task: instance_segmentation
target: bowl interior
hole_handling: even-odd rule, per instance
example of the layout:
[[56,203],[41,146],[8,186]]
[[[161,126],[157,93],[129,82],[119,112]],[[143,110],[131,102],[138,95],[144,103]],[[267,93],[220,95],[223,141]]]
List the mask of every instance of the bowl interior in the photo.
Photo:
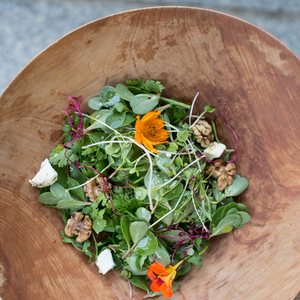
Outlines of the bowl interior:
[[[83,111],[88,110],[87,102],[90,97],[100,92],[104,85],[114,85],[127,79],[148,78],[159,80],[166,86],[165,96],[175,97],[189,103],[199,91],[199,96],[195,108],[198,112],[207,104],[217,108],[216,118],[220,137],[228,146],[236,147],[235,138],[224,124],[223,116],[238,135],[239,148],[237,162],[240,175],[247,177],[250,183],[248,190],[239,199],[248,206],[252,220],[241,229],[213,240],[211,249],[203,256],[203,267],[200,271],[194,270],[183,278],[180,288],[174,295],[174,299],[290,299],[298,293],[300,285],[299,192],[299,181],[300,165],[297,155],[299,150],[300,106],[300,60],[279,41],[257,27],[236,18],[209,10],[185,7],[158,7],[131,11],[104,18],[88,24],[72,32],[49,47],[33,60],[11,83],[1,97],[0,171],[0,277],[3,281],[0,292],[2,299],[44,299],[57,299],[58,295],[62,299],[118,299],[130,298],[128,284],[115,272],[110,272],[105,276],[99,275],[96,266],[87,263],[87,258],[71,246],[61,243],[60,232],[63,228],[63,223],[57,211],[38,203],[38,192],[28,182],[37,172],[41,163],[60,140],[63,115],[59,110],[67,108],[67,100],[57,93],[83,97]],[[144,293],[134,288],[134,299],[141,299]]]

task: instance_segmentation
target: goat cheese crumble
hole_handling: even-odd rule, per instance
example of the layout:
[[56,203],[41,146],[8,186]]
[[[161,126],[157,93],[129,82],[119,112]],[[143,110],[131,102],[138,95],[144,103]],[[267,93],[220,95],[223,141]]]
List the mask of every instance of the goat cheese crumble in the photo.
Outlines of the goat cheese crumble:
[[49,186],[53,184],[57,179],[58,175],[49,162],[47,158],[42,162],[40,169],[33,179],[28,181],[32,184],[33,187],[37,187],[40,188]]
[[226,148],[226,146],[225,145],[221,143],[213,142],[209,147],[205,149],[203,153],[208,160],[214,160],[212,159],[216,158],[220,157]]
[[95,263],[99,270],[99,274],[100,273],[104,275],[110,270],[114,268],[116,265],[113,260],[112,254],[110,249],[106,248],[108,249],[106,249],[100,253]]

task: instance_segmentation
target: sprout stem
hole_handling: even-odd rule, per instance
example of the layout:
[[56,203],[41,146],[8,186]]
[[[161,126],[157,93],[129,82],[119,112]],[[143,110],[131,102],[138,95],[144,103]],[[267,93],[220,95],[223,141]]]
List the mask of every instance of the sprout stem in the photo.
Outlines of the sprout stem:
[[192,107],[189,105],[181,102],[175,101],[177,100],[172,100],[164,97],[160,97],[160,101],[161,100],[168,103],[172,105],[175,105],[183,107],[187,109],[189,109]]
[[199,91],[194,98],[192,103],[189,115],[189,127],[191,127],[191,120],[193,111],[194,105],[199,94]]

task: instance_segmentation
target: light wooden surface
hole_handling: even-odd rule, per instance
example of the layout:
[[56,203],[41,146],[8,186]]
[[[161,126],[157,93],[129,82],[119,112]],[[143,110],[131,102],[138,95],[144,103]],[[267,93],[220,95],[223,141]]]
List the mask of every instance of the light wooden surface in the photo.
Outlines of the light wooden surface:
[[[0,124],[0,177],[0,260],[6,280],[0,291],[2,299],[129,299],[128,283],[122,280],[117,272],[109,272],[105,277],[98,274],[95,266],[87,263],[87,259],[70,246],[60,242],[60,231],[64,228],[58,212],[38,203],[38,190],[32,188],[28,182],[38,170],[41,163],[60,139],[63,116],[59,110],[67,107],[66,99],[60,97],[57,92],[83,97],[86,111],[88,98],[99,92],[104,85],[113,85],[119,82],[140,77],[161,80],[166,86],[167,96],[174,96],[190,103],[196,92],[200,93],[197,110],[208,104],[218,108],[218,121],[220,135],[228,146],[235,146],[234,138],[221,121],[222,115],[227,114],[227,120],[239,136],[239,151],[237,164],[241,174],[249,179],[250,186],[241,199],[249,208],[252,220],[243,228],[213,240],[211,249],[203,256],[204,267],[199,271],[194,270],[183,278],[180,288],[174,295],[173,299],[206,300],[286,300],[293,299],[300,291],[300,240],[299,236],[300,196],[300,163],[298,157],[300,146],[300,63],[298,58],[276,39],[254,26],[233,17],[211,11],[193,8],[166,7],[132,11],[95,21],[69,34],[47,49],[31,62],[9,86],[1,97]],[[134,299],[141,299],[144,294],[134,288]],[[39,131],[45,135],[43,140]]]

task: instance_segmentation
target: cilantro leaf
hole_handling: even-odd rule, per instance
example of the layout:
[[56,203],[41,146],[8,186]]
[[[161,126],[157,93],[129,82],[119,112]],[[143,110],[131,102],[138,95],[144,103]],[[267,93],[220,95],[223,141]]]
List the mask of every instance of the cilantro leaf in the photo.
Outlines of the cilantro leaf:
[[101,217],[100,218],[99,216],[95,218],[93,222],[93,230],[98,234],[103,231],[106,225],[107,221]]
[[188,262],[192,263],[198,266],[197,270],[199,270],[202,266],[203,264],[201,263],[202,259],[202,258],[196,251],[193,256],[188,259]]
[[65,243],[72,243],[72,245],[74,240],[66,235],[64,231],[61,231],[62,242],[63,241]]
[[128,86],[133,86],[141,88],[144,86],[144,81],[141,79],[139,79],[135,81],[127,80],[126,83]]
[[151,80],[147,80],[145,83],[145,84],[143,88],[145,90],[148,92],[161,93],[165,87],[160,83],[162,82]]
[[158,94],[162,92],[165,88],[161,83],[160,81],[156,81],[148,79],[149,80],[144,81],[141,79],[137,79],[139,80],[133,81],[130,80],[126,81],[127,86],[132,86],[140,89],[145,91],[149,93],[153,93],[151,92]]
[[86,206],[82,209],[82,213],[86,215],[90,213],[92,210],[90,206]]
[[59,145],[52,149],[52,150],[49,156],[49,161],[52,165],[56,165],[61,168],[65,166],[66,166],[68,161],[66,157],[67,157],[72,161],[76,161],[80,158],[77,155],[72,153],[72,150],[68,149],[67,152],[65,148]]
[[93,253],[87,249],[90,247],[90,242],[91,241],[87,240],[82,244],[83,243],[79,243],[73,238],[71,238],[66,235],[64,231],[61,231],[61,233],[62,241],[66,243],[70,243],[78,250],[82,252],[87,255],[90,259],[89,258],[89,262],[91,262],[93,255]]

